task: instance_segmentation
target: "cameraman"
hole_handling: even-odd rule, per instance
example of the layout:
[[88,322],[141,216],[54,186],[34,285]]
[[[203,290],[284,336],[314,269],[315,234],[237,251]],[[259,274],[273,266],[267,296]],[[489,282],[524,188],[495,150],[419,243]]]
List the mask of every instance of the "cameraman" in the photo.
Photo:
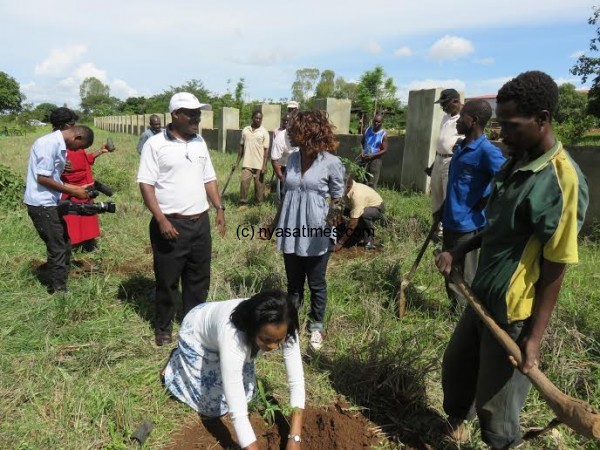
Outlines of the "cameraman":
[[54,131],[37,139],[31,148],[28,166],[24,202],[27,206],[28,212],[39,235],[46,244],[47,252],[47,263],[50,280],[49,292],[66,292],[68,275],[70,267],[71,244],[68,235],[64,218],[58,213],[57,205],[61,192],[80,199],[88,198],[87,186],[77,186],[62,183],[60,177],[65,165],[67,149],[87,148],[93,143],[94,135],[92,130],[86,126],[74,126],[69,128]]

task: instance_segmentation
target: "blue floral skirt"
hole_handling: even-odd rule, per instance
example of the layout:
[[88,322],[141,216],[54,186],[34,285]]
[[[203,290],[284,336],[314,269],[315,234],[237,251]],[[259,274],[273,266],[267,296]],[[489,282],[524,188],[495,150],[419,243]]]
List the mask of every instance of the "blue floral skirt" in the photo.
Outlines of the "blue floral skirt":
[[[182,326],[179,336],[179,346],[172,353],[169,361],[165,369],[164,378],[165,386],[174,396],[191,407],[199,413],[206,416],[213,417],[222,416],[228,412],[228,406],[225,398],[221,373],[219,353],[205,348],[195,339],[186,339],[186,329]],[[254,364],[251,360],[243,365],[243,382],[247,401],[252,400],[255,394],[256,386]],[[196,307],[187,315],[193,315],[200,307]],[[186,319],[193,319],[187,316]]]

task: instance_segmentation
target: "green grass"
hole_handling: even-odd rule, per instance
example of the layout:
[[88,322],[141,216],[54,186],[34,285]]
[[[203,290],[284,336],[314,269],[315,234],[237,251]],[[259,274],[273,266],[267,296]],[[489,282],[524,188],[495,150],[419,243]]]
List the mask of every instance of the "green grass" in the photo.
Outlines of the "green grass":
[[[151,312],[148,296],[154,283],[148,233],[149,212],[144,208],[135,181],[137,167],[136,136],[112,135],[119,151],[100,157],[94,167],[96,177],[116,189],[117,214],[101,215],[101,251],[92,258],[101,270],[92,274],[72,274],[68,296],[49,296],[33,274],[33,263],[45,260],[45,249],[23,207],[0,213],[0,449],[41,449],[126,448],[127,438],[141,421],[149,418],[155,426],[145,448],[160,448],[183,421],[195,416],[188,407],[170,399],[158,382],[158,374],[170,353],[168,348],[155,348],[149,319]],[[382,253],[348,253],[348,259],[334,254],[328,269],[329,296],[326,345],[320,355],[306,360],[307,400],[316,406],[332,404],[340,396],[359,407],[389,434],[402,439],[418,433],[425,438],[433,435],[432,427],[441,417],[440,359],[457,318],[450,314],[441,279],[427,254],[408,291],[408,316],[397,321],[393,299],[401,279],[409,269],[429,227],[429,199],[422,195],[404,195],[382,188],[390,221],[375,231],[385,247]],[[600,408],[600,278],[596,269],[600,263],[599,243],[585,240],[581,246],[581,263],[569,269],[551,329],[543,346],[543,369],[559,388]],[[252,294],[263,288],[286,288],[282,257],[271,242],[235,238],[238,225],[267,223],[276,211],[271,202],[241,213],[236,210],[239,177],[235,175],[226,194],[227,236],[223,239],[213,232],[213,259],[210,301]],[[280,354],[269,355],[257,362],[257,373],[270,394],[286,409],[287,386]],[[22,137],[0,137],[0,161],[21,176],[25,173],[30,145],[42,131]],[[525,448],[596,448],[562,426],[558,437],[546,436]],[[543,425],[553,416],[535,391],[531,392],[521,421],[524,427]],[[211,153],[221,183],[225,182],[235,155]],[[484,448],[475,431],[471,448]],[[108,134],[97,129],[96,142],[104,142]],[[75,261],[90,258],[75,254]]]

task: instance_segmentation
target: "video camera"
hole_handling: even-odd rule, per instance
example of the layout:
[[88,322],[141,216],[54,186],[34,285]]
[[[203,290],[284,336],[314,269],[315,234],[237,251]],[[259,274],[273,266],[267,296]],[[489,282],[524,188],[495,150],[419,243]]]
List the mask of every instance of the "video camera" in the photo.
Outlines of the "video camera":
[[110,197],[113,193],[112,189],[99,181],[95,181],[94,184],[88,192],[88,201],[81,203],[75,202],[68,200],[63,200],[58,203],[58,210],[59,214],[64,215],[70,214],[84,216],[89,216],[97,214],[110,213],[116,213],[116,204],[113,202],[101,202],[93,203],[91,200],[97,197],[101,193]]

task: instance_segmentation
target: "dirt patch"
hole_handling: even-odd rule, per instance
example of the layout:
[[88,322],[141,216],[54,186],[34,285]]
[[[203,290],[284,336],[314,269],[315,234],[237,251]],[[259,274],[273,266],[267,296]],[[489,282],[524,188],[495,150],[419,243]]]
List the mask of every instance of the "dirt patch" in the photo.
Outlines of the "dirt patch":
[[[304,412],[304,420],[302,434],[303,442],[301,447],[313,450],[328,450],[337,449],[341,450],[364,449],[376,445],[385,439],[379,429],[358,412],[348,410],[339,405],[325,409],[315,409],[308,407]],[[210,449],[220,449],[237,448],[235,433],[229,415],[219,419],[205,420],[197,419],[173,434],[173,442],[164,448],[165,450]],[[250,418],[251,423],[258,440],[259,448],[266,450],[274,450],[285,449],[289,432],[289,426],[282,417],[274,425],[270,426],[255,412]]]

